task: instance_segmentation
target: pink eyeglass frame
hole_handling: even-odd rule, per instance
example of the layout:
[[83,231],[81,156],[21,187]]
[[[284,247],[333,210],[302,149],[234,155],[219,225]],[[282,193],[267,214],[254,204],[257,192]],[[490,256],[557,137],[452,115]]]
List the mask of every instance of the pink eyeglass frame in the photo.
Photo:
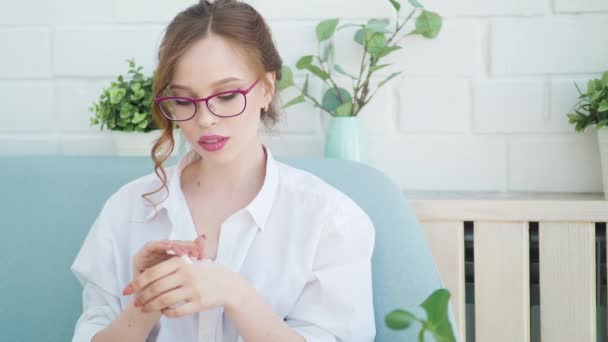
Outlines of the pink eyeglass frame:
[[[198,102],[205,102],[207,108],[212,114],[223,118],[234,117],[239,115],[243,113],[247,106],[247,95],[255,86],[259,81],[257,78],[249,88],[245,89],[237,89],[219,92],[206,97],[198,99],[189,97],[174,96],[166,97],[157,97],[154,99],[154,103],[159,106],[161,112],[168,120],[175,121],[187,121],[191,119],[195,116],[198,111]],[[243,95],[245,99],[245,103],[242,111],[237,114],[228,116],[217,115],[209,106],[208,101],[214,97],[226,94],[231,94],[233,93],[238,93]],[[158,105],[165,100],[183,100],[191,102],[195,105],[195,110],[193,114],[190,118],[184,119],[177,119],[171,118],[162,110],[162,106]]]

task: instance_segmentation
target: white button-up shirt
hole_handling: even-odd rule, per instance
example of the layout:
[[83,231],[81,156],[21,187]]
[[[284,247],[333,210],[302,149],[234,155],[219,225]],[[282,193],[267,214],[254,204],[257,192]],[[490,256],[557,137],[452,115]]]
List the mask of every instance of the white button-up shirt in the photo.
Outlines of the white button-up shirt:
[[[373,308],[371,260],[375,239],[374,227],[368,215],[350,198],[313,174],[275,160],[267,146],[263,146],[266,153],[266,173],[262,188],[251,202],[222,223],[215,261],[238,273],[271,305],[276,314],[310,342],[341,341],[373,341],[376,333]],[[133,279],[131,263],[133,255],[148,241],[165,239],[195,240],[197,233],[180,184],[181,170],[201,156],[194,150],[189,150],[177,164],[166,168],[169,192],[157,192],[155,203],[166,197],[156,208],[142,198],[142,194],[156,190],[161,184],[154,172],[124,185],[107,200],[92,226],[71,267],[72,272],[83,287],[83,312],[76,323],[73,341],[88,342],[100,330],[108,326],[129,302],[132,296],[122,296],[122,288]],[[198,341],[242,342],[238,331],[222,306],[179,318],[161,317],[149,335],[147,341],[171,342]]]

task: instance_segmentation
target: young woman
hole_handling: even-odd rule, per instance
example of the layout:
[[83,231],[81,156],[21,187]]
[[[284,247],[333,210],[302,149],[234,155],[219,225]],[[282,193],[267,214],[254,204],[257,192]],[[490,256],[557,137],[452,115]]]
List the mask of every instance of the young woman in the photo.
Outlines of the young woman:
[[[76,324],[73,341],[248,341],[374,341],[375,329],[372,293],[371,260],[375,238],[373,225],[367,214],[344,194],[312,174],[277,161],[259,138],[259,125],[264,122],[269,127],[277,121],[276,82],[280,80],[282,63],[264,19],[250,5],[233,0],[217,0],[212,3],[203,0],[178,14],[167,28],[160,47],[154,87],[156,96],[152,116],[164,133],[151,149],[156,171],[123,186],[107,200],[70,268],[83,287],[83,312]],[[175,166],[162,168],[173,148],[172,130],[175,122],[192,147]]]

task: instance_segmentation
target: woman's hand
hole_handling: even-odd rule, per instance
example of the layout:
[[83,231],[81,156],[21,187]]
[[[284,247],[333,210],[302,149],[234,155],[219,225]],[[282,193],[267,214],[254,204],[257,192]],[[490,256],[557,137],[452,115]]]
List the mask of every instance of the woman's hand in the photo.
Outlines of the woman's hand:
[[[203,258],[203,246],[202,242],[205,237],[203,235],[193,242],[187,241],[168,240],[154,241],[147,242],[132,258],[132,267],[133,275],[137,276],[146,270],[165,261],[176,257],[166,252],[170,250],[173,250],[177,256],[188,255],[196,258],[200,260]],[[123,295],[128,295],[133,293],[133,289],[129,289],[128,285],[123,291]]]
[[[180,258],[175,257],[148,269],[138,276],[131,284],[136,296],[135,305],[142,308],[142,312],[160,311],[168,317],[179,317],[220,306],[229,304],[239,292],[238,286],[242,280],[238,274],[219,264],[207,259],[189,264]],[[174,308],[170,306],[183,301],[184,304]]]

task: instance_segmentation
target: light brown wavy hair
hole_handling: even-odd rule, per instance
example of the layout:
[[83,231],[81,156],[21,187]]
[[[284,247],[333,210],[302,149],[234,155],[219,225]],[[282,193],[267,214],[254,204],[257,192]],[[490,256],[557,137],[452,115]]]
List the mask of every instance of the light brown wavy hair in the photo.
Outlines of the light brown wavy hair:
[[[153,88],[154,94],[159,95],[171,80],[178,60],[194,43],[206,37],[211,33],[222,37],[235,46],[244,56],[254,71],[266,85],[268,89],[272,89],[270,82],[265,76],[265,72],[274,72],[276,76],[274,89],[278,89],[276,84],[281,78],[282,60],[274,44],[270,30],[262,16],[250,5],[236,0],[217,0],[213,2],[202,0],[198,4],[192,5],[178,14],[167,26],[158,51],[158,65],[155,71]],[[169,158],[174,149],[175,144],[173,136],[174,124],[163,115],[157,105],[152,105],[152,120],[162,132],[161,137],[154,142],[151,152],[155,172],[162,184],[157,190],[142,194],[142,198],[155,205],[148,197],[160,191],[165,188],[168,197],[167,176],[162,164]],[[260,110],[261,119],[267,128],[274,126],[278,120],[279,114],[278,97],[275,93],[266,111]]]

